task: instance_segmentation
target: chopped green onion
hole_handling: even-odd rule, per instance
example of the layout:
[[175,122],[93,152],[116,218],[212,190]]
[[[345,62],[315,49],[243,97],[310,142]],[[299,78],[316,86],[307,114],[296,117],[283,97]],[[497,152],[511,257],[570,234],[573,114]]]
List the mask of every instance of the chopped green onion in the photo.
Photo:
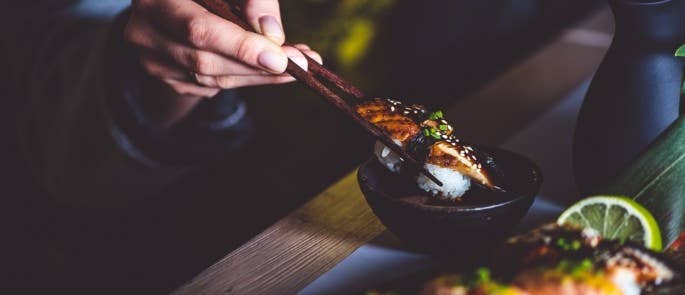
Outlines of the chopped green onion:
[[563,238],[559,238],[557,241],[557,246],[563,247],[567,244],[565,239]]
[[442,131],[448,130],[448,125],[440,125],[438,126],[440,130],[444,130]]
[[444,118],[442,111],[438,110],[430,114],[429,117],[430,120],[435,120]]
[[436,129],[431,127],[426,127],[428,128],[423,128],[422,131],[423,135],[427,137],[431,137],[437,140],[443,139],[442,138],[442,133]]
[[432,128],[430,130],[430,135],[435,139],[441,139],[441,135],[436,129]]
[[582,246],[580,241],[576,240],[574,240],[571,245],[571,249],[574,250],[579,250],[581,247]]

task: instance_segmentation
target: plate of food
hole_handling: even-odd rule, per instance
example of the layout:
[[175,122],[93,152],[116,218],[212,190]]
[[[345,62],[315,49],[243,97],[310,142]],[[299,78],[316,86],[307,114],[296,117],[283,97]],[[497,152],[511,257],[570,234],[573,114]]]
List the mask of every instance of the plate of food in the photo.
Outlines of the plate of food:
[[563,212],[556,222],[543,225],[527,232],[509,238],[481,265],[465,271],[453,271],[447,266],[397,281],[382,288],[368,291],[367,294],[562,294],[682,294],[685,261],[684,234],[665,250],[661,252],[661,234],[655,219],[649,211],[631,199],[620,196],[593,196],[580,201]]

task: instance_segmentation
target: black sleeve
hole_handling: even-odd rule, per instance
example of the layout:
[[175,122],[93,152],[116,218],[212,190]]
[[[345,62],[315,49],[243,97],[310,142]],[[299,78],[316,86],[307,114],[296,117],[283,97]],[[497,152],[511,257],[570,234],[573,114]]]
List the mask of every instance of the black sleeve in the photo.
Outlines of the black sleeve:
[[200,102],[187,118],[172,128],[161,128],[150,121],[141,106],[141,85],[148,77],[144,74],[138,63],[134,49],[127,45],[122,38],[122,32],[129,13],[125,12],[115,21],[107,54],[107,73],[111,74],[108,103],[115,129],[115,136],[133,156],[163,165],[174,165],[191,166],[229,156],[248,142],[252,132],[252,124],[247,115],[246,105],[236,90],[224,90],[215,97]]

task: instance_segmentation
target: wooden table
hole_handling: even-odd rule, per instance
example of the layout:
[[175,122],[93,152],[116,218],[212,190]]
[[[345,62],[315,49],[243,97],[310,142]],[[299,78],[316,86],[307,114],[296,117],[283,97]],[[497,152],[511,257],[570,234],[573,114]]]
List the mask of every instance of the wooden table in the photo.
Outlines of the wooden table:
[[[340,262],[358,248],[386,230],[376,218],[367,205],[357,185],[356,171],[352,171],[338,182],[319,194],[303,206],[279,221],[201,273],[173,293],[178,294],[221,294],[225,293],[246,294],[290,294],[295,293]],[[477,128],[460,128],[460,135],[472,141],[490,145],[498,145],[552,105],[562,96],[590,77],[601,60],[611,40],[612,22],[608,9],[602,8],[590,17],[565,32],[558,38],[503,74],[476,93],[458,102],[447,111],[447,115],[456,126],[477,126]]]

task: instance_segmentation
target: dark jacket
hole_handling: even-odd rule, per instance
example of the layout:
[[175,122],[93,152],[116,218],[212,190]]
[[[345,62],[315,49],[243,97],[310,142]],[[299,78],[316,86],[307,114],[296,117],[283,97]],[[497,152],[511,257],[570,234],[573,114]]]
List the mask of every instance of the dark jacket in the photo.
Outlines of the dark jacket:
[[0,11],[0,64],[8,77],[0,82],[13,106],[3,109],[7,139],[19,148],[14,160],[26,170],[33,183],[56,199],[76,205],[105,206],[120,204],[153,195],[190,169],[205,162],[229,156],[246,142],[251,130],[245,106],[233,91],[222,92],[216,98],[202,102],[185,121],[169,129],[160,128],[150,122],[140,106],[140,83],[147,78],[139,67],[136,53],[122,41],[122,32],[127,16],[126,9],[130,2],[125,0],[40,0],[36,1],[13,1]]

